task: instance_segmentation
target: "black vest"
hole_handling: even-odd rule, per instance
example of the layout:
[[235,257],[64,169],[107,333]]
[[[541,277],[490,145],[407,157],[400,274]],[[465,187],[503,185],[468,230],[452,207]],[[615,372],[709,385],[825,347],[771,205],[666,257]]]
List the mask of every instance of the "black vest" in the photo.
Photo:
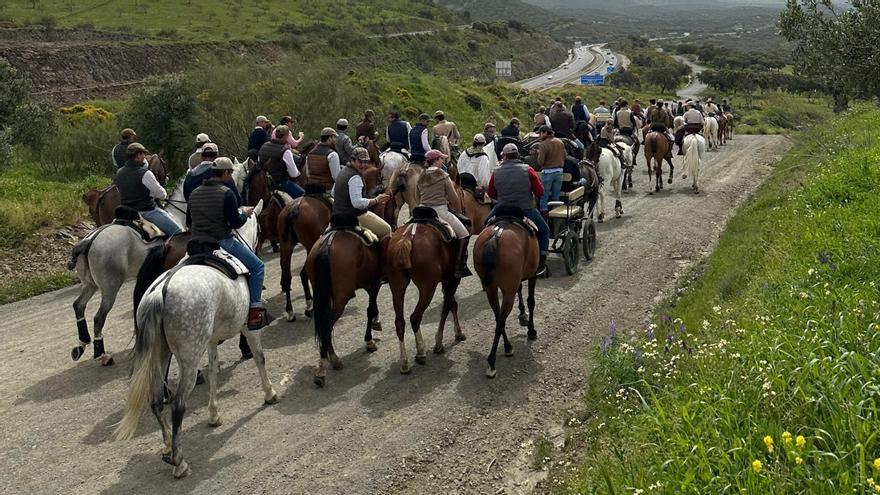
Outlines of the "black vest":
[[421,139],[423,131],[427,130],[427,127],[421,124],[417,124],[410,132],[409,137],[409,149],[412,161],[423,161],[427,150],[425,150]]
[[123,167],[127,160],[127,148],[131,141],[123,140],[113,148],[112,153],[113,160],[115,165],[117,169]]
[[155,204],[152,198],[149,190],[143,183],[143,177],[147,170],[142,163],[127,160],[125,165],[118,169],[113,181],[119,190],[122,205],[141,211],[147,211],[155,208]]
[[286,150],[285,144],[272,140],[274,141],[268,141],[261,146],[259,153],[259,161],[261,169],[265,171],[272,179],[277,184],[281,184],[290,179],[286,165],[283,160],[283,155]]
[[388,138],[390,144],[397,143],[402,147],[406,147],[408,143],[408,137],[405,123],[399,120],[389,123],[388,130]]
[[224,213],[224,205],[225,193],[230,190],[217,178],[211,178],[204,181],[191,195],[188,202],[189,214],[191,218],[191,230],[194,238],[198,238],[215,242],[232,237],[232,230],[227,223]]
[[351,202],[349,187],[349,180],[356,175],[360,175],[360,172],[351,166],[346,166],[340,172],[336,178],[334,192],[334,199],[333,214],[339,213],[359,216],[367,211],[361,210],[354,207]]

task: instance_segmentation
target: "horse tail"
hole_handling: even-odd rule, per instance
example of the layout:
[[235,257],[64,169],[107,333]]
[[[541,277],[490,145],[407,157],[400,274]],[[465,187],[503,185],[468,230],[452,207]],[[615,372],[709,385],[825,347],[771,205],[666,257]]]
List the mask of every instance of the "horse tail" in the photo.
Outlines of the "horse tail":
[[81,256],[87,256],[93,241],[94,236],[82,240],[75,245],[71,251],[70,259],[67,264],[67,268],[72,271],[76,268],[78,259]]
[[323,348],[323,342],[330,342],[333,321],[332,306],[332,287],[331,264],[329,246],[323,241],[318,248],[314,263],[315,282],[313,286],[314,293],[313,308],[313,315],[315,326],[315,337],[319,345]]
[[692,137],[689,144],[685,141],[685,154],[683,160],[684,173],[693,176],[699,168],[699,143],[696,137]]
[[[133,312],[136,318],[138,307],[148,287],[165,271],[164,266],[167,253],[165,245],[159,245],[149,249],[143,263],[140,268],[137,275],[136,282],[133,292]],[[138,324],[135,324],[136,329]]]
[[395,269],[402,270],[410,270],[412,267],[411,261],[412,239],[410,235],[404,235],[402,239],[397,243],[394,246],[389,254],[389,257],[392,261],[392,265]]
[[485,288],[489,286],[493,283],[497,268],[498,240],[500,236],[501,229],[497,229],[490,237],[483,246],[481,258],[484,273],[481,279],[482,286]]
[[139,330],[135,338],[133,370],[123,418],[117,426],[115,432],[116,440],[130,440],[134,435],[142,412],[153,399],[154,387],[163,380],[163,368],[161,346],[165,346],[162,323],[162,317],[164,309],[164,295],[162,290],[155,290],[146,296],[137,312],[137,317]]
[[658,150],[658,147],[659,141],[655,132],[650,135],[651,139],[650,143],[651,145],[650,147],[652,154],[656,154]]

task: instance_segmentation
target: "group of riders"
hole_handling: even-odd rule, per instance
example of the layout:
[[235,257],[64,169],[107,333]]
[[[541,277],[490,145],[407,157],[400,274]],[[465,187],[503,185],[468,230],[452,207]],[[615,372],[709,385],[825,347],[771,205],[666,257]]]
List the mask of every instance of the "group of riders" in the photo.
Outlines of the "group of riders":
[[[424,170],[418,181],[419,206],[430,207],[450,226],[458,241],[455,277],[468,277],[467,252],[470,232],[460,218],[463,209],[448,168],[455,166],[462,181],[467,177],[495,203],[487,223],[501,206],[516,206],[536,226],[540,258],[537,276],[547,276],[546,259],[549,250],[548,203],[559,200],[568,155],[578,152],[584,160],[596,162],[603,147],[613,148],[613,138],[618,134],[636,140],[636,130],[648,126],[682,147],[684,133],[701,132],[705,117],[731,110],[726,99],[719,106],[711,100],[668,102],[652,99],[645,108],[637,98],[631,104],[621,97],[610,106],[603,100],[591,112],[578,96],[569,110],[559,98],[533,115],[531,132],[522,132],[520,119],[512,118],[498,134],[495,123],[487,122],[468,147],[460,151],[462,138],[458,126],[438,110],[433,117],[421,113],[414,126],[401,118],[397,111],[388,112],[384,135],[385,149],[404,155],[410,164],[420,165]],[[187,205],[186,226],[180,225],[156,203],[167,199],[167,193],[146,165],[147,149],[137,141],[135,130],[125,128],[111,154],[117,170],[114,182],[119,191],[122,205],[134,209],[169,237],[188,228],[194,239],[215,243],[240,260],[249,270],[250,309],[247,324],[252,331],[264,327],[269,321],[262,300],[264,265],[258,256],[235,238],[233,231],[243,225],[255,209],[245,206],[232,178],[234,164],[204,132],[197,135],[182,188]],[[285,115],[275,127],[266,116],[258,116],[248,139],[248,155],[252,163],[268,174],[272,188],[294,199],[305,195],[304,183],[320,185],[332,197],[333,213],[357,216],[359,226],[386,241],[392,232],[391,224],[371,210],[392,200],[388,191],[367,198],[362,176],[367,170],[380,165],[368,149],[381,140],[374,113],[368,110],[352,134],[345,118],[322,130],[318,142],[306,153],[300,154],[304,134],[293,135],[294,119]],[[685,124],[674,136],[670,131],[675,116],[682,116]]]

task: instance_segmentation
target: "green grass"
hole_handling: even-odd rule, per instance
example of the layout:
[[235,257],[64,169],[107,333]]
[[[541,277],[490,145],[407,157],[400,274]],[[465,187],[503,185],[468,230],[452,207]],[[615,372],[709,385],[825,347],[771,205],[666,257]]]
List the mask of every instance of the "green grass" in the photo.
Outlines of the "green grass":
[[0,305],[9,303],[24,299],[55,290],[70,286],[78,281],[74,273],[62,269],[58,269],[46,274],[41,274],[13,280],[12,282],[6,281],[0,282]]
[[742,97],[732,98],[736,116],[736,125],[735,132],[739,134],[790,134],[830,120],[833,115],[829,98],[825,97],[808,97],[773,91],[755,96],[750,108]]
[[257,41],[281,38],[280,30],[309,32],[326,26],[364,33],[375,33],[430,29],[454,22],[457,16],[449,10],[437,7],[428,2],[413,0],[339,0],[332,2],[317,0],[292,0],[280,2],[269,2],[251,0],[36,0],[36,8],[32,8],[32,0],[7,0],[0,9],[0,15],[20,25],[39,23],[65,27],[90,26],[102,30],[114,30],[137,35],[198,41],[251,40]]
[[880,480],[880,318],[877,283],[880,278],[880,169],[880,133],[874,125],[880,112],[865,106],[825,126],[801,134],[794,149],[777,166],[769,180],[733,219],[696,279],[657,311],[655,322],[649,328],[615,329],[599,344],[582,415],[568,424],[585,424],[577,438],[582,463],[559,491],[583,493],[758,494],[814,494],[873,493],[872,480]]

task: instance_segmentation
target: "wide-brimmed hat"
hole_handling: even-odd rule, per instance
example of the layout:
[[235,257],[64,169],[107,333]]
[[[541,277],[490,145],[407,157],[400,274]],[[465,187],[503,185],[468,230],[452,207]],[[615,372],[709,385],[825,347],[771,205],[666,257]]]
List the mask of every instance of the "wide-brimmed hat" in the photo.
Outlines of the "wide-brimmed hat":
[[233,170],[234,166],[233,162],[230,158],[226,157],[219,157],[213,162],[211,166],[211,170]]
[[425,154],[425,161],[431,161],[437,159],[444,159],[448,158],[448,155],[444,154],[438,150],[432,149]]

